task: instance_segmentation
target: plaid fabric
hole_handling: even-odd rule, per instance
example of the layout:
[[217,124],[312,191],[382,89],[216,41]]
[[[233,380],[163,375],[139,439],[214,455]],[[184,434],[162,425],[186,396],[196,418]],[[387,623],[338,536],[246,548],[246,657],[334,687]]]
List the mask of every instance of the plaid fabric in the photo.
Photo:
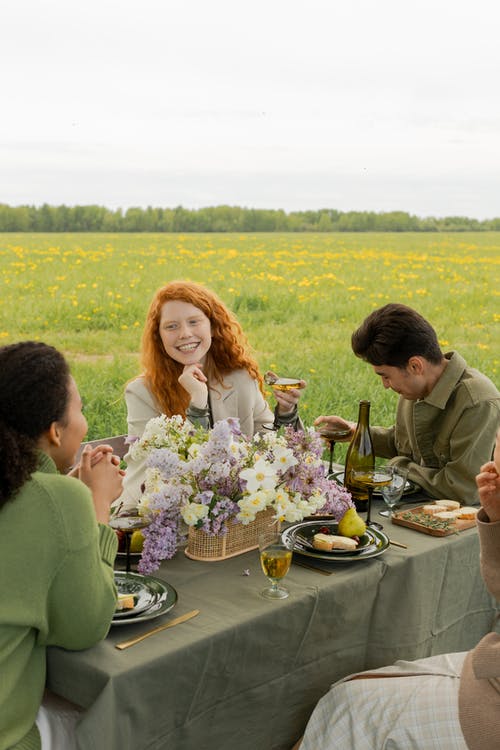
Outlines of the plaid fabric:
[[[468,750],[459,725],[458,712],[458,693],[460,673],[466,652],[432,657],[411,662],[401,661],[392,666],[365,673],[377,675],[377,678],[348,681],[349,677],[335,684],[317,705],[309,721],[300,750],[424,750]],[[396,679],[387,675],[400,675]]]

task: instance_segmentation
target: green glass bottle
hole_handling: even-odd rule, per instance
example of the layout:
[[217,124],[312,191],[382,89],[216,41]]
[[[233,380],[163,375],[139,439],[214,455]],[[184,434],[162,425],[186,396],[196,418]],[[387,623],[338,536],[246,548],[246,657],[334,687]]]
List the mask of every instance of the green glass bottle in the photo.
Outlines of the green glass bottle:
[[352,481],[351,474],[353,470],[373,470],[375,466],[375,454],[371,437],[369,425],[370,401],[362,400],[359,404],[359,410],[357,426],[346,455],[344,481],[345,486],[352,496],[355,506],[358,511],[363,511],[367,509],[368,493],[367,488],[356,484]]

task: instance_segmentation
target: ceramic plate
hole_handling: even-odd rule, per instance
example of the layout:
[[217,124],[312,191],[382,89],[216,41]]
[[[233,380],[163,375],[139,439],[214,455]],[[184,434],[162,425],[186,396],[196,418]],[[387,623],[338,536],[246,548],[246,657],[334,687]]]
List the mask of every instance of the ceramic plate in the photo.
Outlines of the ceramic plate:
[[119,593],[134,595],[135,605],[133,609],[115,612],[111,625],[121,625],[134,623],[155,618],[167,612],[175,606],[177,599],[177,593],[174,588],[167,583],[151,576],[145,576],[137,573],[114,571],[115,581]]
[[[417,492],[419,488],[416,484],[407,479],[403,493],[403,497],[404,496]],[[341,472],[336,472],[330,475],[339,485],[344,486],[344,471],[339,471]],[[380,490],[374,488],[373,493],[373,497],[382,497]]]
[[295,553],[321,560],[332,562],[350,562],[370,559],[383,553],[389,545],[389,540],[385,533],[373,527],[368,527],[365,535],[370,540],[363,549],[354,552],[334,550],[330,552],[315,550],[301,544],[297,539],[297,534],[306,536],[312,533],[311,527],[317,529],[321,526],[329,526],[332,533],[337,533],[338,522],[310,520],[312,521],[303,521],[292,525],[283,531],[282,538],[285,545]]
[[330,520],[327,521],[320,521],[297,525],[290,534],[290,538],[294,544],[294,550],[296,546],[315,553],[320,552],[328,556],[357,554],[366,549],[375,547],[376,541],[371,531],[367,529],[366,533],[360,537],[356,550],[335,549],[331,550],[318,550],[313,547],[313,536],[318,533],[323,533],[323,529],[328,529],[327,534],[337,534],[337,523]]

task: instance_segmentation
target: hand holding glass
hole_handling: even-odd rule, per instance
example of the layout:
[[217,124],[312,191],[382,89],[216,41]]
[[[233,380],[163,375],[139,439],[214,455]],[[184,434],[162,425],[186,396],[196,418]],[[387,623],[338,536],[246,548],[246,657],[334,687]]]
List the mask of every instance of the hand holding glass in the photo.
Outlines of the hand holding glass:
[[404,468],[396,466],[389,466],[385,468],[390,471],[391,479],[390,483],[384,485],[379,489],[388,508],[387,510],[379,511],[379,514],[385,517],[391,518],[395,509],[403,495],[408,475],[408,470]]
[[292,551],[286,547],[282,541],[280,532],[273,531],[259,535],[259,544],[260,560],[263,572],[271,583],[271,586],[261,591],[261,595],[267,598],[276,599],[280,599],[288,597],[289,593],[288,589],[279,583],[285,576],[289,570],[292,558]]

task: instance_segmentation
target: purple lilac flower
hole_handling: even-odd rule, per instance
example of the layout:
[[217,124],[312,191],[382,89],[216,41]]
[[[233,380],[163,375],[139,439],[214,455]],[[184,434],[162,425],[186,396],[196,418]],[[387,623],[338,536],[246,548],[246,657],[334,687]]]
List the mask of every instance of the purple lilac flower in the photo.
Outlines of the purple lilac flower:
[[146,465],[149,467],[156,468],[160,470],[165,481],[181,473],[185,467],[185,463],[180,460],[178,455],[172,451],[164,448],[164,449],[153,449],[146,460]]
[[157,570],[162,560],[166,559],[170,559],[174,556],[177,549],[178,540],[177,535],[177,521],[166,518],[164,513],[159,513],[155,517],[150,525],[143,529],[144,542],[143,551],[138,566],[138,571],[143,574],[149,574]]
[[350,493],[345,488],[341,487],[331,480],[325,478],[321,488],[324,495],[326,496],[327,500],[324,506],[318,510],[318,514],[325,514],[332,515],[336,521],[340,520],[349,508],[355,507]]
[[238,512],[239,508],[234,501],[227,497],[221,497],[213,506],[210,516],[205,518],[200,526],[208,535],[213,536],[219,535],[224,536],[227,532],[226,522]]

